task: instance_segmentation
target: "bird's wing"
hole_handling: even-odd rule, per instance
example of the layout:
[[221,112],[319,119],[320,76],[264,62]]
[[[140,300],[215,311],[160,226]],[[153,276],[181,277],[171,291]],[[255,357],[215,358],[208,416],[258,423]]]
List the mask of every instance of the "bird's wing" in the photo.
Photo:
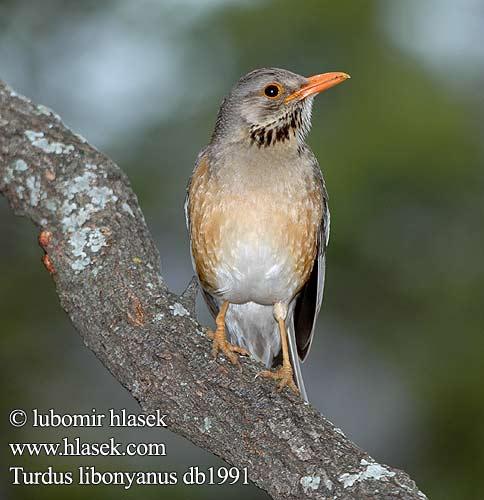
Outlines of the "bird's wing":
[[216,318],[219,312],[221,305],[219,300],[214,296],[201,287],[198,288],[202,291],[202,296],[209,310],[213,317],[214,318]]
[[[203,159],[205,158],[208,148],[207,146],[206,148],[202,149],[198,155],[193,172],[188,182],[186,190],[186,195],[184,205],[185,220],[189,236],[191,235],[191,226],[189,206],[190,202],[190,187],[194,176]],[[220,306],[219,301],[200,286],[199,288],[202,292],[203,297],[210,311],[214,318],[217,316]],[[190,252],[193,269],[196,271],[196,267],[193,256],[191,244],[190,245]]]
[[[189,234],[190,236],[191,230],[191,226],[189,206],[190,202],[190,190],[194,176],[196,175],[197,170],[201,163],[204,159],[208,149],[208,147],[204,147],[199,153],[195,162],[195,165],[186,187],[186,193],[184,205],[184,209],[186,225]],[[192,257],[192,264],[193,262],[193,255]]]
[[323,199],[323,214],[318,234],[318,240],[317,253],[311,274],[309,279],[296,298],[294,314],[294,320],[295,338],[298,354],[301,360],[305,359],[309,351],[313,337],[316,320],[322,303],[324,287],[325,271],[326,249],[329,241],[330,225],[330,214],[328,204],[328,198],[323,178],[318,166],[319,177],[321,184]]

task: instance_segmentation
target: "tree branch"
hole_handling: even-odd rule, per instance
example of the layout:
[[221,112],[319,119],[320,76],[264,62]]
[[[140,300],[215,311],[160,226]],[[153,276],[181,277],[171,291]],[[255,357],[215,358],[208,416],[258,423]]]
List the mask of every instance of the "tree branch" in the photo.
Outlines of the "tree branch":
[[36,106],[0,82],[0,190],[6,197],[15,213],[29,217],[41,231],[39,241],[45,252],[43,263],[52,275],[61,304],[86,344],[147,412],[160,408],[169,416],[169,428],[236,467],[248,467],[250,478],[276,500],[317,499],[425,499],[407,473],[375,462],[313,408],[288,392],[277,393],[271,380],[253,379],[262,366],[252,360],[242,360],[243,370],[239,371],[226,360],[213,361],[210,355],[211,344],[195,319],[193,286],[180,298],[169,291],[159,273],[159,256],[126,175],[109,159],[63,125],[58,116],[43,106]]

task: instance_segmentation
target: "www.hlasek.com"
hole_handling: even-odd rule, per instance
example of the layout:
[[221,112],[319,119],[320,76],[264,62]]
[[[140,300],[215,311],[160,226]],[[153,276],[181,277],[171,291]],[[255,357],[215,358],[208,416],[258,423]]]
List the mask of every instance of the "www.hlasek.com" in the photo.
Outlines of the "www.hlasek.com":
[[[210,467],[204,470],[197,466],[190,466],[181,474],[174,471],[101,471],[90,465],[79,466],[75,470],[59,471],[50,466],[42,470],[27,470],[18,464],[9,467],[12,485],[70,485],[75,483],[81,485],[120,485],[127,489],[135,485],[174,485],[181,482],[187,485],[216,484],[248,484],[247,468],[239,469],[235,467]],[[29,415],[23,410],[16,409],[10,412],[9,420],[13,427],[22,427],[29,423],[34,428],[67,428],[100,427],[104,425],[111,427],[167,427],[167,416],[158,410],[151,414],[131,414],[124,410],[110,409],[105,415],[92,408],[91,413],[79,414],[60,414],[53,410],[43,413],[34,408]],[[112,437],[103,442],[84,442],[80,437],[72,438],[63,437],[57,442],[17,443],[8,443],[13,457],[34,456],[62,457],[69,456],[82,457],[105,456],[167,456],[166,444],[157,442],[131,442],[125,444],[117,441]],[[204,421],[204,428],[209,431],[210,426]]]

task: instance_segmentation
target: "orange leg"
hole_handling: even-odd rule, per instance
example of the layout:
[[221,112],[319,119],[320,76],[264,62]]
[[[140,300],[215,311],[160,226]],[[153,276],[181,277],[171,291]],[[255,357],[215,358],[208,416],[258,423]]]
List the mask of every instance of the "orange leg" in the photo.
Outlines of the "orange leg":
[[283,365],[274,371],[266,370],[259,373],[258,376],[269,377],[279,381],[278,387],[278,391],[280,391],[287,386],[294,392],[299,395],[300,393],[294,381],[293,370],[290,360],[288,345],[287,334],[285,324],[285,319],[287,310],[279,304],[276,304],[274,308],[276,319],[277,319],[281,336],[281,341],[283,360]]
[[215,332],[210,331],[206,332],[208,336],[213,339],[212,357],[217,358],[218,351],[222,351],[230,360],[234,364],[240,366],[240,363],[237,357],[234,353],[237,353],[248,356],[250,354],[243,348],[229,343],[226,338],[225,327],[225,316],[229,305],[229,301],[225,301],[222,306],[216,318],[216,328]]

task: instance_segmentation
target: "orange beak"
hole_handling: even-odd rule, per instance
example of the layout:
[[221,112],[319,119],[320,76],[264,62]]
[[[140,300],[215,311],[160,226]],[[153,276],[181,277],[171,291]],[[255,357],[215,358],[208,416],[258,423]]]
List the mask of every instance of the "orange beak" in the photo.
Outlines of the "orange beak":
[[341,72],[331,72],[317,75],[307,78],[308,84],[302,87],[285,98],[284,102],[288,102],[294,99],[301,100],[309,96],[314,95],[337,85],[347,79],[352,78],[348,74]]

